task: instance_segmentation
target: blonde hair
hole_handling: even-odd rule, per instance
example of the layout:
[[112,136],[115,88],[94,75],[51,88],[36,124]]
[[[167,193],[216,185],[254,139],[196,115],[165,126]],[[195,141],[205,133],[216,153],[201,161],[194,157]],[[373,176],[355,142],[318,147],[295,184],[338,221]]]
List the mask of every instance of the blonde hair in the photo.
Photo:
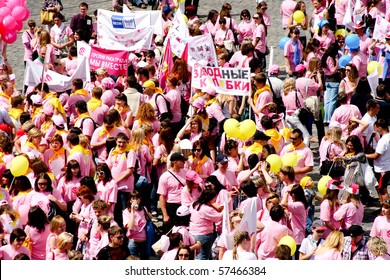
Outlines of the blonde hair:
[[388,250],[387,245],[383,238],[381,237],[376,236],[371,238],[370,239],[367,244],[367,246],[370,252],[375,256],[384,256],[387,252]]
[[66,232],[64,232],[60,234],[57,239],[57,247],[59,250],[63,250],[67,245],[73,243],[73,238],[74,238],[73,234]]
[[55,215],[57,216],[54,216],[50,223],[50,231],[53,232],[57,232],[59,228],[60,228],[62,224],[66,223],[65,219],[61,216],[59,215]]
[[80,134],[79,137],[79,144],[85,149],[89,149],[89,140],[87,136],[86,135]]
[[43,134],[41,130],[36,127],[34,127],[29,130],[27,136],[28,134],[28,141],[31,142],[32,138],[36,137],[43,136]]
[[321,255],[325,253],[329,250],[332,249],[336,249],[336,250],[341,252],[344,242],[344,237],[343,233],[338,230],[334,230],[329,234],[324,243],[320,245],[316,251],[315,255]]
[[334,127],[336,128],[331,129],[331,138],[333,142],[339,142],[341,138],[342,134],[342,129],[338,127]]
[[80,251],[76,250],[72,250],[68,252],[68,259],[71,260],[83,260],[83,255]]
[[284,82],[284,93],[285,97],[290,91],[295,90],[295,79],[293,78],[286,78]]
[[107,75],[108,77],[108,73],[107,69],[103,68],[99,68],[97,69],[96,70],[96,74],[98,75],[102,75],[106,77]]
[[138,128],[133,130],[129,141],[129,146],[137,153],[139,152],[142,146],[144,138],[145,138],[145,133],[143,129],[142,128]]
[[241,244],[246,240],[249,241],[250,239],[249,233],[246,231],[237,231],[234,235],[234,246],[232,252],[233,250],[233,260],[237,260],[237,247]]

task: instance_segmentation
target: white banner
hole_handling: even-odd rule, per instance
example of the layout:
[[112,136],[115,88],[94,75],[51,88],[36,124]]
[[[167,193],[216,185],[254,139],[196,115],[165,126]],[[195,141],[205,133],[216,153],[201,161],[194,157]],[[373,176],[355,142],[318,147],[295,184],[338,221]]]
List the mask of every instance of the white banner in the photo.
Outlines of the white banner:
[[[47,83],[51,91],[63,92],[72,88],[72,81],[76,78],[80,78],[83,82],[90,81],[90,72],[89,65],[86,58],[80,58],[81,62],[78,66],[74,73],[70,76],[62,75],[50,70],[46,71],[44,74],[44,82]],[[35,63],[31,61],[27,61],[25,73],[24,78],[24,85],[29,86],[35,86],[41,82],[43,66]]]
[[125,14],[99,9],[98,14],[97,31],[98,29],[98,42],[100,47],[112,50],[120,50],[133,51],[146,50],[150,49],[152,42],[154,28],[150,26],[150,18],[147,14],[141,15],[136,15],[135,13],[129,14]]
[[148,11],[139,11],[131,10],[125,5],[123,5],[123,14],[134,14],[137,16],[148,16],[150,21],[150,26],[154,26],[154,34],[158,35],[163,36],[163,25],[162,14],[161,10],[153,11],[154,10]]
[[210,33],[208,33],[203,35],[186,38],[182,40],[184,43],[188,43],[188,63],[192,68],[196,62],[200,65],[216,67],[218,66],[217,61],[217,57],[213,40]]
[[379,15],[377,15],[373,32],[373,39],[377,39],[381,40],[386,38],[385,37],[386,33],[390,31],[390,23],[382,17]]
[[250,69],[248,68],[233,68],[211,67],[203,67],[196,63],[193,68],[192,75],[192,82],[191,84],[193,88],[201,89],[207,86],[211,86],[215,88],[216,92],[226,94],[233,95],[246,96],[250,96],[251,92]]
[[170,38],[170,42],[172,50],[173,53],[180,58],[182,57],[183,52],[185,48],[185,43],[182,41],[187,38],[190,37],[188,27],[180,10],[177,10],[173,20],[172,25],[169,29],[167,36],[164,43],[166,44],[168,38]]

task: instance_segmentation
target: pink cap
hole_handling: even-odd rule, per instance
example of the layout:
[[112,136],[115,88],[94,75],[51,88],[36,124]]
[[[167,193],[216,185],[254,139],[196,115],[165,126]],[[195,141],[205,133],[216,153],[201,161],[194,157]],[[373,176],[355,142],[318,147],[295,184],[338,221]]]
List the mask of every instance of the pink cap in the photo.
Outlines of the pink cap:
[[340,190],[344,189],[344,185],[343,187],[340,183],[339,185],[339,181],[335,180],[331,179],[333,180],[330,180],[329,179],[327,188],[331,190]]
[[214,88],[210,86],[205,86],[207,87],[202,88],[202,92],[207,93],[210,95],[214,96],[216,95],[216,91],[215,88]]
[[301,64],[298,64],[295,68],[295,72],[301,73],[302,72],[306,70],[306,69],[305,65]]
[[102,82],[102,84],[106,89],[110,89],[114,88],[115,84],[115,82],[112,78],[108,77],[104,78],[103,77],[101,84]]
[[53,107],[50,103],[46,102],[48,103],[45,103],[45,105],[43,109],[43,113],[46,115],[51,116],[53,116],[54,112]]
[[196,98],[192,103],[192,106],[200,110],[202,110],[204,108],[205,100],[201,97]]
[[270,67],[269,73],[270,75],[272,74],[276,74],[280,72],[280,69],[278,65],[273,65],[271,66]]
[[347,191],[351,194],[358,195],[359,193],[359,185],[355,184],[351,184],[351,185],[348,189],[347,187]]
[[203,181],[202,179],[195,171],[191,170],[186,173],[186,180],[194,182],[195,184],[199,184]]

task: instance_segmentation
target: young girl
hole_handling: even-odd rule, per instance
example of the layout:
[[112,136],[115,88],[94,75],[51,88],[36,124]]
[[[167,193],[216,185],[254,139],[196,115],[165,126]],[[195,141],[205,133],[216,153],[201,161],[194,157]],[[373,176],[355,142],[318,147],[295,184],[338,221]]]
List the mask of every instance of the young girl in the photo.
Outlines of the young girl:
[[248,250],[250,246],[251,239],[247,231],[237,231],[234,236],[234,246],[232,250],[227,250],[224,254],[222,260],[257,260],[256,256],[253,252],[249,252]]
[[57,188],[61,194],[64,200],[67,204],[67,213],[71,215],[71,210],[74,203],[77,198],[76,193],[77,190],[80,186],[81,175],[79,162],[75,160],[70,160],[66,166],[66,170],[64,176],[60,180]]
[[139,255],[141,260],[147,260],[149,257],[146,252],[146,225],[147,221],[145,215],[148,215],[142,202],[141,194],[137,191],[130,192],[128,206],[123,212],[123,222],[124,226],[127,230],[126,236],[130,239],[128,245],[130,251],[130,255]]
[[54,217],[50,223],[50,233],[47,238],[46,241],[46,256],[48,256],[50,252],[57,248],[57,242],[58,236],[66,230],[66,222],[65,220],[62,216],[58,215]]
[[336,221],[332,215],[338,210],[340,206],[338,198],[339,191],[343,188],[340,184],[340,182],[334,180],[330,180],[323,200],[320,206],[320,218],[325,224],[327,228],[324,234],[324,239],[328,236],[330,232],[340,229],[341,224],[340,221]]
[[112,177],[111,171],[106,163],[99,163],[97,167],[97,175],[98,179],[96,181],[97,191],[98,189],[98,194],[100,198],[101,199],[107,203],[108,207],[107,214],[109,215],[113,214],[114,208],[117,201],[117,197],[118,187],[115,181]]
[[52,251],[52,253],[49,253],[46,257],[47,260],[69,260],[68,256],[68,252],[72,249],[73,241],[73,235],[67,232],[62,232],[58,237],[57,244],[57,248]]
[[2,223],[4,230],[5,237],[4,239],[8,242],[6,243],[10,244],[10,235],[13,230],[17,228],[23,229],[22,228],[22,224],[18,217],[19,217],[19,215],[15,210],[14,212],[13,208],[4,201],[3,200],[3,204],[0,207],[0,223]]

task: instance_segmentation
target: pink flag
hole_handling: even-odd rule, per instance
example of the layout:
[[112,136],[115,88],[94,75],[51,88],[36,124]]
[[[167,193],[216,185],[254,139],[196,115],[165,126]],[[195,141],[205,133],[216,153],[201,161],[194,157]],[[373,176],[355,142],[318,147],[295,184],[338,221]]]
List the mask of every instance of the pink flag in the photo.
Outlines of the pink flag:
[[160,66],[160,71],[159,82],[160,86],[164,91],[166,84],[166,80],[170,72],[173,67],[174,62],[173,61],[171,46],[170,41],[170,37],[169,39],[168,37],[167,42],[165,49],[163,58],[162,63]]
[[188,43],[186,43],[184,50],[182,54],[181,58],[187,62],[188,64]]

